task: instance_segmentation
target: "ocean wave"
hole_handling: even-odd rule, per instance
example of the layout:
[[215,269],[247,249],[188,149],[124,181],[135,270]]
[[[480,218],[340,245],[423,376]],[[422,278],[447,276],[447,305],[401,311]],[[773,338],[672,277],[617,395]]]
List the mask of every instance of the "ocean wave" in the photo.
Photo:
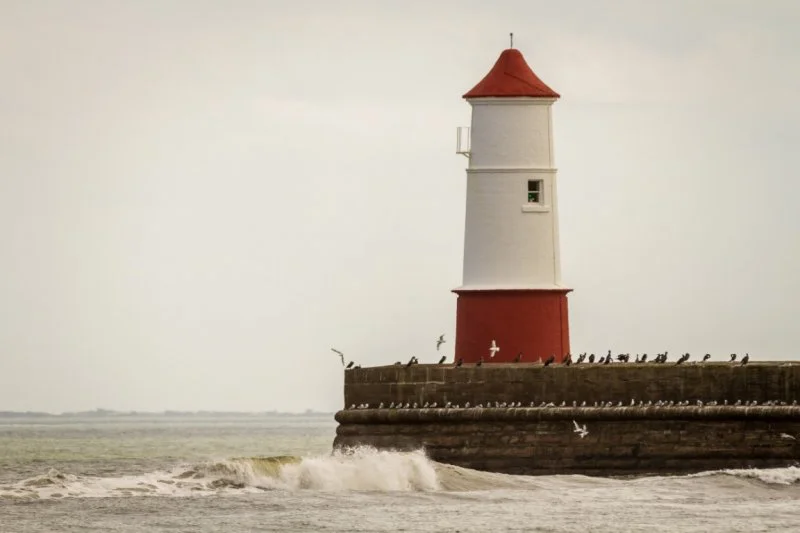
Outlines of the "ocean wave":
[[729,469],[710,471],[685,476],[691,478],[721,476],[731,476],[735,477],[755,480],[767,485],[789,485],[800,484],[800,467],[796,466],[788,466],[790,467],[755,469]]
[[143,495],[158,496],[184,496],[233,492],[256,492],[268,490],[365,491],[434,491],[441,490],[437,472],[437,464],[426,457],[422,450],[407,452],[380,451],[368,446],[335,451],[330,454],[310,457],[287,456],[234,458],[221,461],[212,461],[177,467],[170,471],[159,471],[138,475],[114,477],[83,476],[70,474],[51,469],[45,474],[0,487],[0,499],[42,499],[72,497],[114,497]]
[[[637,484],[645,480],[615,480],[574,475],[546,476],[518,476],[479,471],[434,462],[427,457],[423,450],[404,452],[377,450],[368,446],[334,451],[329,454],[306,457],[291,456],[243,457],[178,466],[173,469],[118,477],[81,476],[50,469],[45,474],[0,487],[0,500],[148,496],[172,496],[179,497],[218,494],[237,494],[278,490],[285,491],[334,491],[431,492],[458,493],[505,490],[532,491],[541,490],[550,491],[630,483]],[[727,470],[712,471],[684,476],[650,478],[650,482],[667,483],[684,483],[693,478],[711,479],[715,476],[732,476],[754,480],[765,485],[782,486],[800,484],[800,466],[783,468]]]

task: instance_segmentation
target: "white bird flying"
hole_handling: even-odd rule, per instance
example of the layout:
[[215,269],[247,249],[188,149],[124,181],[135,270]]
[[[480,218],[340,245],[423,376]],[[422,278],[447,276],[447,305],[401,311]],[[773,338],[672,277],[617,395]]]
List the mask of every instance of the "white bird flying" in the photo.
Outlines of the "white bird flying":
[[573,419],[574,429],[575,427],[574,432],[580,435],[581,438],[584,438],[589,433],[585,424],[582,426],[578,425],[578,423],[574,420]]
[[780,437],[784,439],[796,440],[796,438],[792,435],[786,433],[782,433],[781,432]]
[[493,340],[492,339],[490,349],[489,347],[490,357],[493,358],[496,354],[496,352],[500,351],[500,349],[497,345],[495,340]]
[[442,344],[447,341],[444,340],[444,334],[443,334],[437,339],[436,344],[437,352],[440,348],[441,344]]
[[338,354],[341,359],[342,365],[345,366],[345,361],[344,356],[342,352],[334,348],[331,348],[331,350],[337,354]]

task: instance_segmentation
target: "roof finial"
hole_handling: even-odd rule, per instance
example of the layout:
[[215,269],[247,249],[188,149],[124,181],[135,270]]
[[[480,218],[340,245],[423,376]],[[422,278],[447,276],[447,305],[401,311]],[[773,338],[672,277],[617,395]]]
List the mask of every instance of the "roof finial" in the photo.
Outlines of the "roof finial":
[[513,32],[509,34],[510,36],[510,48],[513,48]]

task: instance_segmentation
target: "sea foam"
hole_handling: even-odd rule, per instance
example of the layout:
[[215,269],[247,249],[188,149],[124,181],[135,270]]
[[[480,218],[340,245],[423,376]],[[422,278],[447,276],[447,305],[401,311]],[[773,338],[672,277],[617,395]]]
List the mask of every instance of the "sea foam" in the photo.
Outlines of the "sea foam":
[[0,498],[28,499],[78,497],[114,497],[143,495],[158,496],[182,496],[236,492],[257,492],[266,490],[367,491],[431,491],[440,490],[435,463],[427,458],[422,450],[406,452],[382,451],[367,447],[359,447],[316,456],[302,458],[293,456],[234,458],[226,460],[206,462],[138,475],[111,477],[83,476],[64,473],[52,468],[45,474],[9,485],[0,486]]
[[[154,496],[170,496],[177,497],[250,493],[268,491],[290,491],[458,492],[508,490],[529,491],[562,489],[567,486],[588,487],[612,483],[610,479],[575,476],[517,476],[478,471],[433,462],[420,450],[403,452],[378,450],[370,447],[357,447],[309,457],[287,456],[230,458],[226,460],[202,462],[144,474],[106,477],[76,475],[52,469],[39,476],[0,486],[0,499],[30,499]],[[800,484],[800,467],[793,466],[785,468],[722,470],[673,477],[676,481],[719,476],[730,476],[755,480],[766,485],[781,486]],[[669,482],[669,477],[656,477],[663,482]],[[622,480],[613,480],[614,484],[627,483]]]

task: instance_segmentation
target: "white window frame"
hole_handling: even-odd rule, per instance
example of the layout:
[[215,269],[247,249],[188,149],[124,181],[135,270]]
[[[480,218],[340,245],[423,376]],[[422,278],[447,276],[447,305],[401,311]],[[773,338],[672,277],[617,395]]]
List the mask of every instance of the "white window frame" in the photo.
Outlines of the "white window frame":
[[[535,205],[544,205],[544,183],[542,179],[527,179],[527,203]],[[533,193],[537,194],[537,200],[533,201],[531,199],[531,194]],[[536,185],[535,190],[531,190],[531,185],[535,183]]]
[[[522,213],[542,213],[550,211],[550,205],[546,204],[545,191],[545,180],[541,178],[530,178],[525,180],[526,193],[525,191],[527,202],[522,207]],[[529,199],[532,192],[538,193],[538,197],[537,201],[532,201]],[[534,182],[538,184],[537,190],[531,191],[530,184]]]

